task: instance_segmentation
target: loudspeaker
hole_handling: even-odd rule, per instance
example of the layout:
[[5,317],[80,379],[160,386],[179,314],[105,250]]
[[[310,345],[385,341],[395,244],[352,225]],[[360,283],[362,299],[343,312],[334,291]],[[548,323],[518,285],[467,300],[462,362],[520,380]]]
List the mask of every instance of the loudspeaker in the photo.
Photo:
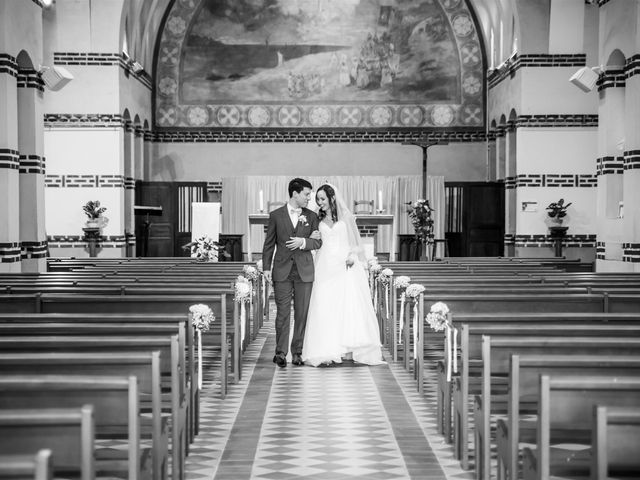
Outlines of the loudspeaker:
[[594,87],[598,78],[598,74],[589,67],[585,66],[580,69],[570,77],[569,81],[585,92],[590,92]]
[[41,77],[48,89],[52,91],[57,91],[64,87],[69,82],[74,79],[73,75],[69,71],[62,67],[58,66],[54,66],[50,67],[44,67],[41,71]]

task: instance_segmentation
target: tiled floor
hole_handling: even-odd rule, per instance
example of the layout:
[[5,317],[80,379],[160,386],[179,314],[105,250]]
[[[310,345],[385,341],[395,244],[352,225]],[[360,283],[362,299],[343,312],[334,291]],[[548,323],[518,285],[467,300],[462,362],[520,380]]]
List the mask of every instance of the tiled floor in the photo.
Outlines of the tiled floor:
[[244,355],[243,380],[238,384],[232,385],[226,398],[221,400],[212,366],[205,377],[205,386],[201,400],[201,428],[187,459],[187,480],[285,479],[473,479],[473,473],[462,471],[452,454],[452,448],[435,432],[434,383],[428,378],[426,395],[417,393],[412,375],[406,373],[402,366],[391,362],[386,365],[370,367],[351,364],[327,368],[295,367],[290,364],[284,369],[278,369],[272,362],[275,338],[272,324],[267,324]]

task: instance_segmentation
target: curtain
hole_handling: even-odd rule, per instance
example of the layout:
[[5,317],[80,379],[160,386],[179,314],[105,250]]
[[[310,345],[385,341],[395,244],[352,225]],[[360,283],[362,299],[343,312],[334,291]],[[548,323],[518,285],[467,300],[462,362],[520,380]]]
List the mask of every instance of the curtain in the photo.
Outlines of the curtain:
[[[422,198],[422,178],[417,176],[395,176],[391,177],[375,176],[303,176],[316,188],[325,183],[331,183],[340,190],[348,206],[352,209],[356,200],[374,200],[374,208],[379,210],[378,200],[381,193],[383,213],[395,215],[393,225],[379,227],[377,238],[377,251],[390,253],[390,259],[395,259],[397,234],[413,234],[413,228],[409,221],[405,204]],[[259,213],[259,191],[263,192],[263,209],[266,214],[270,210],[269,202],[288,202],[288,184],[293,176],[245,176],[222,178],[222,233],[243,234],[243,251],[261,252],[264,239],[264,229],[260,226],[253,226],[251,232],[251,245],[247,245],[247,234],[249,230],[248,214]],[[444,177],[428,177],[427,196],[434,211],[434,230],[435,238],[444,238],[445,218],[445,200]],[[317,211],[317,206],[313,199],[307,207]]]

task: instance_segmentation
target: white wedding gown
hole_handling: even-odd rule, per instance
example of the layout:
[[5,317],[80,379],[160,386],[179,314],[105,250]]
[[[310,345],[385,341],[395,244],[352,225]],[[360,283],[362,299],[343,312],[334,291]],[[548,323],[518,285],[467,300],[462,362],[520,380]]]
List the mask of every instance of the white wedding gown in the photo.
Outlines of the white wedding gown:
[[377,318],[374,311],[365,269],[358,261],[348,270],[345,263],[350,251],[346,224],[342,221],[338,221],[331,227],[322,221],[319,228],[323,243],[316,256],[315,263],[315,276],[308,314],[302,354],[302,358],[305,363],[314,366],[331,361],[340,363],[345,355],[351,353],[355,362],[372,365],[383,363]]

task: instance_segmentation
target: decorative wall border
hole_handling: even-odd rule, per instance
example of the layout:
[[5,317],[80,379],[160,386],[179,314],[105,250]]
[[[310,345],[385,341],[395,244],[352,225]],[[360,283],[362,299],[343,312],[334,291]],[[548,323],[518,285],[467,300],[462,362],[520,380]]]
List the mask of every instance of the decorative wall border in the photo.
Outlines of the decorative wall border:
[[50,188],[125,188],[125,177],[122,175],[79,175],[69,174],[67,175],[46,175],[45,180],[45,187]]
[[562,67],[581,67],[586,66],[586,54],[517,54],[508,60],[498,69],[496,69],[488,75],[487,82],[489,89],[493,88],[507,78],[514,76],[517,71],[522,68],[539,68]]
[[5,73],[14,77],[17,77],[18,73],[18,65],[15,57],[5,53],[0,53],[0,73]]
[[131,61],[121,53],[95,52],[54,52],[54,65],[81,66],[118,66],[125,71],[126,76],[133,77],[145,86],[148,90],[153,90],[153,81],[150,75],[144,71],[137,73],[133,71]]
[[136,179],[132,177],[124,177],[124,183],[123,185],[126,190],[133,190],[135,189],[135,185]]
[[342,143],[374,142],[397,143],[416,141],[445,141],[451,143],[486,142],[486,135],[482,132],[447,131],[443,132],[432,132],[427,134],[422,130],[312,130],[308,129],[292,130],[279,129],[275,130],[239,130],[186,130],[156,131],[153,136],[155,142],[164,143],[222,143],[253,142],[257,143],[268,142],[302,142],[319,143],[323,142]]
[[[88,248],[88,243],[84,241],[82,236],[76,235],[63,235],[61,236],[48,236],[47,240],[49,245],[49,249],[54,248]],[[127,244],[127,240],[125,236],[104,236],[101,241],[97,243],[97,248],[126,248]]]
[[45,174],[46,166],[46,161],[45,157],[37,155],[19,155],[19,172],[22,174]]
[[625,69],[618,70],[607,70],[600,74],[596,83],[597,89],[598,92],[610,88],[624,88],[626,84],[627,73]]
[[597,243],[596,241],[596,259],[599,260],[605,260],[606,258],[606,247],[605,242],[598,241]]
[[383,102],[377,105],[365,104],[337,104],[331,105],[295,104],[295,98],[288,102],[219,105],[215,104],[182,104],[180,98],[180,63],[179,58],[195,15],[199,12],[202,1],[190,0],[174,1],[166,16],[162,25],[155,66],[154,125],[161,128],[229,128],[241,130],[247,128],[378,128],[401,127],[439,128],[451,126],[462,127],[466,126],[480,128],[484,125],[484,67],[481,42],[479,38],[474,15],[464,0],[447,0],[441,2],[443,12],[450,25],[460,56],[460,104],[423,104],[419,103],[407,105]]
[[529,128],[534,127],[598,127],[598,114],[546,114],[544,115],[520,115],[515,122],[515,127],[520,128],[525,127]]
[[640,150],[633,150],[629,151],[624,151],[624,170],[640,169]]
[[520,175],[504,178],[505,189],[511,189],[527,187],[569,187],[588,188],[597,187],[597,176],[592,174],[518,174]]
[[640,263],[640,243],[622,243],[623,255],[623,259],[622,257],[623,262]]
[[[515,246],[520,247],[524,247],[545,248],[554,246],[554,240],[549,234],[516,234],[514,240]],[[563,246],[566,248],[590,248],[597,247],[596,243],[596,234],[575,234],[573,235],[567,235],[563,241]],[[507,239],[505,234],[505,244]]]
[[19,153],[17,150],[2,148],[0,148],[0,169],[13,169],[18,170],[20,166]]
[[38,72],[32,69],[19,69],[17,76],[17,88],[33,88],[41,92],[44,92],[44,82]]
[[222,188],[223,186],[222,181],[209,181],[211,182],[207,182],[207,192],[212,193],[222,193]]
[[627,78],[630,78],[640,73],[640,54],[635,54],[630,57],[626,60],[625,69]]
[[88,127],[97,128],[124,128],[124,122],[120,114],[106,113],[70,113],[62,114],[58,113],[54,114],[48,113],[44,113],[44,123],[45,127],[61,127],[84,128]]
[[616,157],[612,156],[604,156],[596,159],[596,169],[597,175],[622,174],[624,173],[625,165],[625,158],[621,156]]
[[22,241],[21,244],[21,259],[33,259],[44,258],[48,257],[48,241]]
[[13,263],[21,261],[21,248],[19,242],[4,242],[0,244],[0,263]]

